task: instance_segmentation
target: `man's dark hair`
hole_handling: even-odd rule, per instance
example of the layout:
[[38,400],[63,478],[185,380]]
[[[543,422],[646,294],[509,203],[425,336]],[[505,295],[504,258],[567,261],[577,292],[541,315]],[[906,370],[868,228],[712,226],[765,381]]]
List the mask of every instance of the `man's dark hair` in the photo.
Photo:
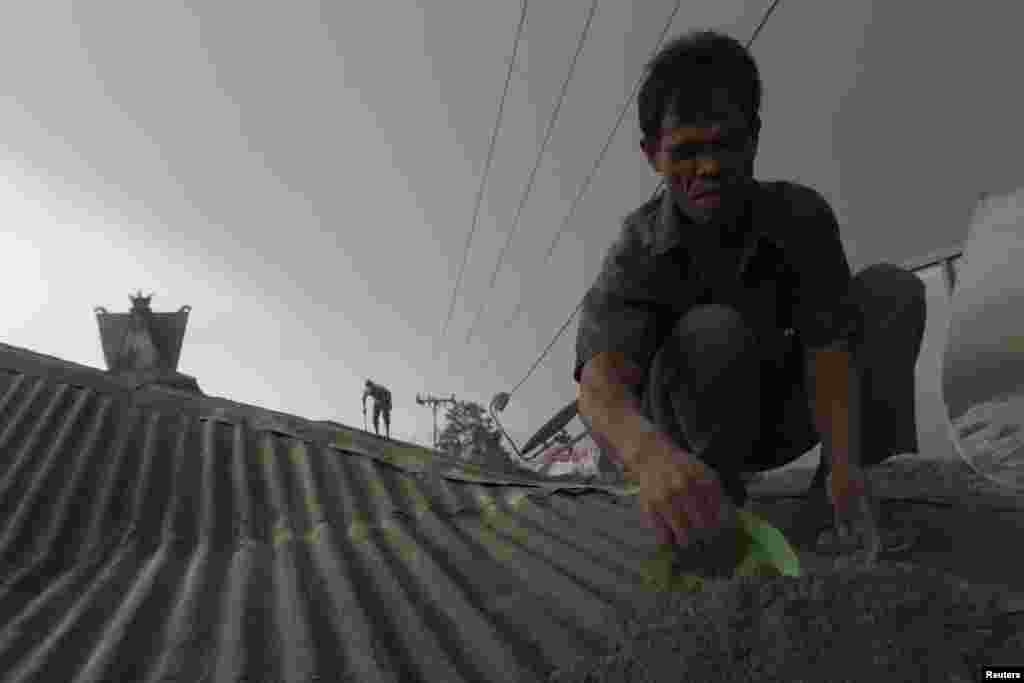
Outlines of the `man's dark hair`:
[[645,140],[654,140],[658,135],[669,105],[690,95],[701,97],[711,86],[728,88],[747,117],[755,134],[759,131],[762,87],[758,68],[749,50],[732,37],[713,31],[700,31],[685,34],[676,38],[659,51],[645,68],[646,75],[637,97],[639,124]]

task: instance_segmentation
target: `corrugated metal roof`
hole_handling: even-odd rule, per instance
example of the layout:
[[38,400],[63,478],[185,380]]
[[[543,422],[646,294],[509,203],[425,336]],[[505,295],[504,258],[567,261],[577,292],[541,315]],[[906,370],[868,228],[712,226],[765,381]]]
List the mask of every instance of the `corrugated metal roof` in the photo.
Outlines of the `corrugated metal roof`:
[[631,498],[622,490],[488,473],[409,444],[387,443],[374,436],[218,399],[157,388],[138,389],[105,373],[0,344],[0,681],[47,681],[532,681],[577,657],[597,654],[619,627],[613,610],[657,599],[643,588],[641,563],[656,547]]

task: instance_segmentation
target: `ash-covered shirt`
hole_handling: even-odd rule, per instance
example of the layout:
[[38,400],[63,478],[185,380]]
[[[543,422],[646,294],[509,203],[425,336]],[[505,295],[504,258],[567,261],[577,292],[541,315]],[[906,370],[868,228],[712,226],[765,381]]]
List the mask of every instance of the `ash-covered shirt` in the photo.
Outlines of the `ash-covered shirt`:
[[385,409],[391,407],[391,394],[388,389],[378,384],[373,383],[365,388],[363,396],[364,400],[368,396],[374,399],[375,405]]
[[629,215],[618,238],[608,250],[599,275],[584,298],[578,330],[574,379],[579,381],[583,365],[600,352],[620,352],[645,372],[677,321],[695,306],[716,303],[734,306],[758,336],[766,359],[778,362],[793,357],[793,349],[821,348],[849,336],[855,321],[846,299],[852,276],[833,211],[825,199],[813,189],[793,182],[756,182],[740,218],[726,234],[712,234],[713,245],[699,227],[681,216],[667,193],[662,193]]

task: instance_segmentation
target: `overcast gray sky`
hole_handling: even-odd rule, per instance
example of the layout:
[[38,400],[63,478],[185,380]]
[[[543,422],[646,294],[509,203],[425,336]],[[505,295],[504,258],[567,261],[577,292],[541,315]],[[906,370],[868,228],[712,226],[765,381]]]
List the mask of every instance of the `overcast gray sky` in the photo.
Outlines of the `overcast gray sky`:
[[[393,389],[395,435],[429,440],[431,413],[413,402],[418,391],[482,401],[517,382],[583,294],[624,214],[648,197],[655,184],[638,151],[634,109],[546,269],[544,252],[602,145],[675,0],[602,0],[537,183],[474,342],[463,339],[489,279],[591,0],[532,2],[478,230],[448,338],[435,347],[463,250],[520,6],[511,0],[366,3],[257,2],[40,2],[7,4],[0,34],[0,244],[5,305],[0,337],[7,343],[103,367],[93,306],[126,311],[135,287],[154,292],[157,311],[194,306],[180,364],[209,393],[309,417],[359,425],[362,381],[369,376]],[[961,242],[978,193],[1007,191],[1021,184],[1023,104],[1019,90],[1021,4],[994,0],[965,3],[783,0],[753,47],[766,85],[760,176],[808,182],[833,202],[854,267],[880,260],[900,261]],[[506,411],[506,426],[523,439],[576,393],[571,377],[574,323]],[[672,31],[715,26],[746,40],[769,3],[765,0],[686,1]],[[502,324],[524,296],[524,316],[508,330]]]

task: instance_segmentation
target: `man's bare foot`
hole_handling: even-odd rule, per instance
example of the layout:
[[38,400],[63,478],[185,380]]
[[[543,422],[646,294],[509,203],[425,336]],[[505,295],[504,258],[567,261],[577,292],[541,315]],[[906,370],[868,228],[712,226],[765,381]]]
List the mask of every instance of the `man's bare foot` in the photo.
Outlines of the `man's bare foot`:
[[[819,486],[815,482],[809,487],[796,524],[797,530],[795,537],[804,545],[809,546],[819,553],[829,555],[844,555],[856,550],[849,547],[849,543],[840,538],[835,527],[833,512],[824,483]],[[878,530],[881,542],[881,554],[891,554],[903,552],[911,548],[917,540],[918,531],[897,516],[891,505],[884,505],[879,501],[875,501]]]
[[[841,538],[835,527],[834,511],[827,492],[827,481],[829,468],[826,462],[819,462],[794,525],[794,540],[800,545],[826,555],[845,555],[850,553],[849,542]],[[916,531],[898,519],[889,505],[882,506],[876,499],[874,505],[881,545],[880,551],[885,554],[898,553],[909,549],[917,539]]]
[[813,484],[807,491],[806,496],[800,506],[794,525],[794,539],[798,544],[817,551],[823,540],[828,540],[834,536],[834,524],[832,507],[828,499],[824,484],[819,486]]

